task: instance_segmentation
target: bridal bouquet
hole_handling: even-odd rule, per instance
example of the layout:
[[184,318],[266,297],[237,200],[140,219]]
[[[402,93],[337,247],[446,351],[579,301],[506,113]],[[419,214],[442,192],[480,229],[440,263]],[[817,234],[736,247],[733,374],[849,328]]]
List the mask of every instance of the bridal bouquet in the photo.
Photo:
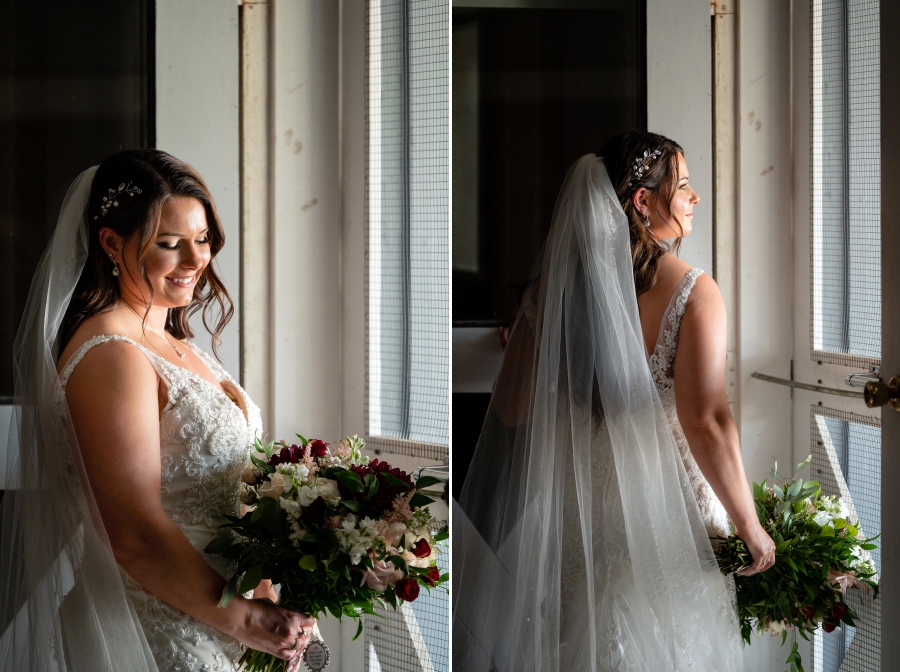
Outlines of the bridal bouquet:
[[[256,442],[243,481],[242,503],[254,508],[241,517],[227,516],[233,535],[220,537],[209,544],[205,551],[237,561],[237,569],[223,590],[220,606],[226,606],[236,594],[253,590],[264,578],[281,585],[280,605],[317,617],[329,612],[339,619],[345,616],[359,620],[356,637],[362,632],[362,614],[375,614],[374,606],[389,604],[396,609],[402,601],[415,601],[422,587],[430,589],[448,582],[449,574],[441,575],[436,565],[437,543],[448,538],[447,528],[432,535],[433,518],[425,507],[434,500],[417,491],[440,481],[427,475],[413,482],[408,474],[376,459],[370,461],[360,453],[365,443],[355,436],[330,445],[318,439],[309,441],[298,435],[299,444]],[[287,662],[250,648],[241,660],[247,670],[281,672]]]
[[[857,521],[851,519],[847,507],[839,497],[822,496],[818,482],[801,480],[798,473],[810,463],[811,455],[797,467],[797,474],[791,479],[784,478],[775,468],[770,471],[773,485],[753,484],[753,494],[760,522],[776,543],[775,565],[767,571],[749,576],[735,575],[739,619],[743,638],[749,645],[752,629],[781,635],[784,644],[788,628],[794,628],[805,638],[820,626],[828,633],[843,623],[855,627],[856,614],[844,602],[844,592],[851,587],[871,588],[877,597],[878,579],[869,551],[876,548],[872,538],[866,538]],[[743,541],[734,534],[726,538],[718,537],[713,540],[720,569],[726,576],[751,564],[751,557]],[[796,642],[788,659],[792,672],[803,672]]]

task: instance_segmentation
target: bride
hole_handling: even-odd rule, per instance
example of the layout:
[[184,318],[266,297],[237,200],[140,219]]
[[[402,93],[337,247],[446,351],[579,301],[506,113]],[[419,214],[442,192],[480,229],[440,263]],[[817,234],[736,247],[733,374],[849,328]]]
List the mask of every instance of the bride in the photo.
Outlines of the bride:
[[585,155],[570,168],[558,199],[548,240],[524,293],[476,452],[454,514],[454,667],[461,670],[536,671],[584,670],[627,671],[697,670],[723,672],[743,669],[733,585],[719,573],[709,537],[738,532],[755,560],[743,573],[763,571],[774,564],[774,543],[759,524],[743,468],[737,433],[725,392],[725,312],[715,281],[669,252],[689,231],[698,195],[692,190],[681,146],[658,134],[631,132],[614,137],[597,156]]
[[36,670],[231,671],[243,644],[290,661],[288,669],[296,669],[315,620],[276,606],[270,583],[220,609],[217,605],[227,576],[235,569],[226,560],[203,553],[230,508],[238,512],[239,482],[254,435],[262,432],[259,409],[216,360],[192,344],[188,316],[199,311],[215,342],[232,312],[230,298],[211,262],[224,244],[223,230],[206,184],[190,166],[159,150],[122,151],[81,174],[67,192],[54,236],[38,267],[15,344],[16,407],[7,470],[0,545],[0,669],[11,671]]

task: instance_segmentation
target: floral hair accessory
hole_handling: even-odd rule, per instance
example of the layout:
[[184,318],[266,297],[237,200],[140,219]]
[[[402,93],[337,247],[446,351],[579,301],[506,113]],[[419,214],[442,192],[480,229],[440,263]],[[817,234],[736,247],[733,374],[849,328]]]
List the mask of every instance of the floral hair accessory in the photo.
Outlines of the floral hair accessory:
[[98,220],[100,216],[105,216],[111,207],[118,207],[119,204],[117,198],[121,195],[127,193],[131,198],[137,194],[141,194],[142,190],[136,186],[132,186],[132,182],[130,181],[127,183],[121,183],[117,189],[108,189],[108,196],[102,197],[102,204],[100,207],[100,215],[94,217],[94,220]]
[[639,156],[635,159],[632,178],[629,186],[634,187],[642,180],[645,173],[649,169],[650,163],[661,155],[661,150],[645,150],[642,156]]

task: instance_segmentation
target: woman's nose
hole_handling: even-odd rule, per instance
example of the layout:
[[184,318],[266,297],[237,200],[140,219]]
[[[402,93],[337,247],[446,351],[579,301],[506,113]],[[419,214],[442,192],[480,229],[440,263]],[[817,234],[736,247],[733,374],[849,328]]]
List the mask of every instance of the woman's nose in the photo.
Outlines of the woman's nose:
[[193,245],[187,245],[185,248],[185,254],[182,260],[182,265],[192,269],[197,269],[203,266],[205,259],[205,255],[201,246]]

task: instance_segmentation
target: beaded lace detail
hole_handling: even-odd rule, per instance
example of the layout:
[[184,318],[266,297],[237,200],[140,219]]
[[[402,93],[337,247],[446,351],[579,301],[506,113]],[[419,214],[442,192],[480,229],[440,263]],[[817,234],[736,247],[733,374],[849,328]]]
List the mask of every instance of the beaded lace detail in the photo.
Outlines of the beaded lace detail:
[[[191,345],[219,381],[230,383],[243,397],[248,415],[216,386],[185,368],[172,363],[123,335],[102,335],[89,340],[75,353],[59,375],[63,391],[73,370],[91,348],[109,341],[126,341],[144,352],[167,387],[168,402],[160,415],[161,502],[166,515],[181,528],[190,542],[221,575],[230,576],[235,566],[219,556],[207,556],[202,550],[220,533],[217,527],[226,520],[220,514],[230,509],[239,514],[240,475],[246,465],[254,436],[262,432],[260,411],[234,379],[210,356]],[[242,647],[236,640],[204,624],[163,602],[122,572],[125,583],[159,669],[164,672],[231,672]]]
[[731,528],[727,513],[703,475],[692,454],[677,415],[675,400],[674,364],[681,326],[690,294],[699,276],[704,272],[700,269],[691,269],[680,282],[664,315],[656,346],[649,360],[652,376],[671,426],[708,533],[712,536],[729,536]]

